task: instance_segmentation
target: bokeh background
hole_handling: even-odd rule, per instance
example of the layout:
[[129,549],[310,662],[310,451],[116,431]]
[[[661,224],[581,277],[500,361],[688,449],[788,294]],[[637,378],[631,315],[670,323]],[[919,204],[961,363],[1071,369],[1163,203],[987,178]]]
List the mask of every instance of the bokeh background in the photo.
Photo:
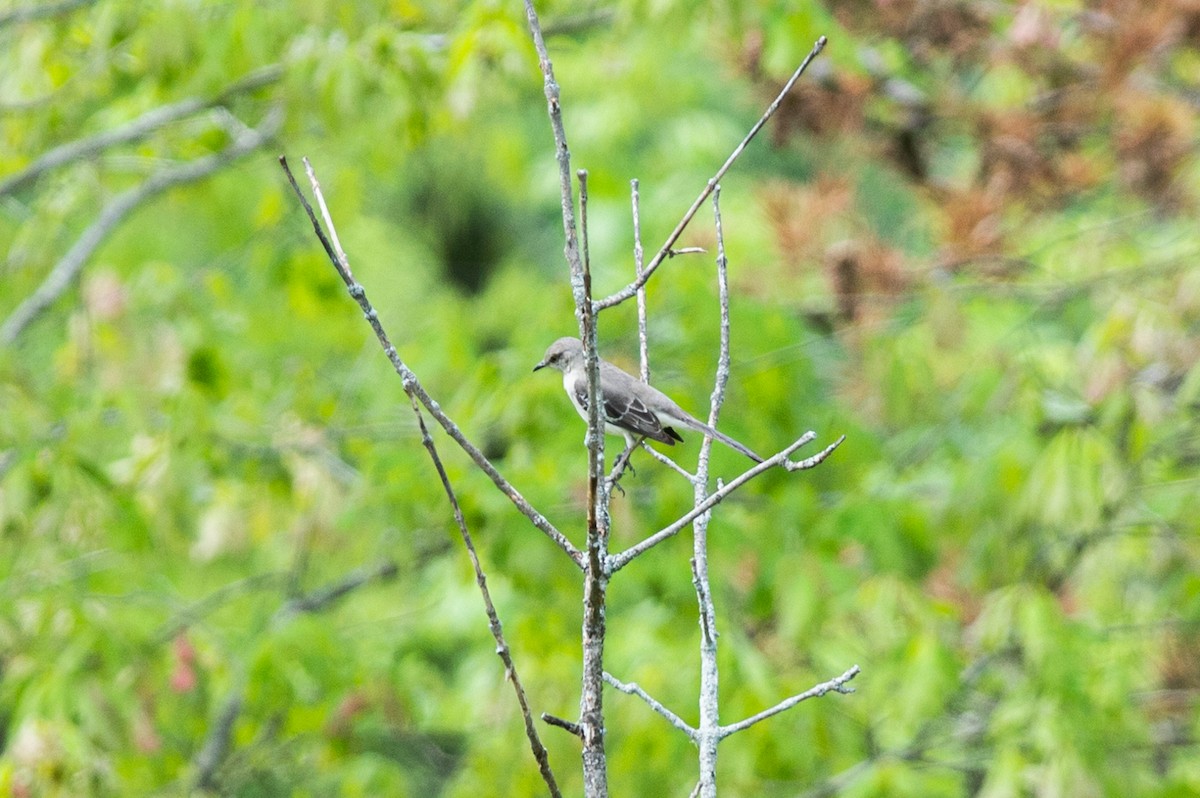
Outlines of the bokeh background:
[[[578,543],[583,525],[584,433],[555,376],[528,373],[550,340],[575,330],[562,247],[556,166],[536,59],[516,0],[6,3],[0,21],[0,319],[9,319],[120,196],[263,131],[269,143],[201,178],[150,196],[116,224],[45,311],[0,348],[0,793],[14,796],[269,795],[544,795],[449,511],[394,373],[319,248],[274,159],[311,157],[351,261],[403,356],[445,408],[527,496]],[[695,0],[558,0],[538,3],[561,87],[574,166],[591,171],[591,250],[599,295],[633,276],[629,180],[640,178],[643,241],[652,252],[821,33],[831,44],[723,184],[722,207],[733,294],[733,377],[721,427],[762,452],[780,448],[806,430],[847,442],[817,471],[766,474],[719,508],[709,535],[721,640],[722,720],[734,721],[858,664],[857,693],[810,701],[722,744],[718,776],[724,794],[752,796],[1187,796],[1200,794],[1197,697],[1200,686],[1200,286],[1196,144],[1200,78],[1200,6],[1192,0],[896,0],[699,2]],[[570,718],[577,707],[581,589],[577,573],[444,438],[440,439],[534,709]],[[698,633],[685,534],[618,574],[610,589],[608,669],[695,721]],[[717,334],[711,214],[706,205],[680,243],[710,251],[666,262],[649,287],[653,380],[695,413],[708,401]],[[613,795],[687,795],[695,782],[695,749],[638,700],[613,693],[606,700]],[[690,501],[689,487],[643,455],[614,508],[614,545],[626,547],[675,517]],[[632,368],[638,348],[631,304],[602,316],[603,353]],[[286,613],[286,604],[361,571],[379,576],[317,613]],[[553,766],[569,795],[581,791],[577,740],[545,728]],[[40,156],[81,140],[96,146],[25,180]],[[112,141],[100,138],[190,99],[196,107]],[[745,463],[721,449],[713,467],[728,479]],[[225,750],[211,746],[223,716],[233,721]]]

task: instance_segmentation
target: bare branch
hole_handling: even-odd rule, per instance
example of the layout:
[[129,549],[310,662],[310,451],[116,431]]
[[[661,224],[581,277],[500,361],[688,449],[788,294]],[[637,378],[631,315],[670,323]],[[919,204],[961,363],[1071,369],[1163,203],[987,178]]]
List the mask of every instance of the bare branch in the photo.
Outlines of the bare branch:
[[569,266],[572,292],[584,353],[589,386],[588,440],[588,526],[587,557],[584,569],[583,673],[579,724],[582,730],[584,793],[589,798],[600,798],[608,795],[602,704],[603,698],[602,668],[607,580],[606,570],[609,522],[607,490],[598,490],[603,470],[604,429],[600,422],[597,394],[599,381],[599,361],[596,342],[596,308],[591,291],[591,278],[579,251],[578,231],[574,216],[569,150],[563,125],[559,89],[532,0],[525,0],[526,16],[544,80],[544,91],[555,142],[559,173],[565,244],[564,253]]
[[33,293],[18,305],[0,327],[0,344],[12,344],[23,330],[63,294],[77,277],[93,253],[124,218],[150,199],[175,186],[201,180],[235,160],[261,147],[276,133],[282,120],[282,111],[277,108],[269,112],[259,127],[234,140],[224,151],[157,172],[136,188],[123,192],[106,205],[92,224],[86,229]]
[[825,36],[821,36],[803,61],[762,116],[709,181],[654,257],[634,282],[610,296],[596,303],[599,311],[614,306],[634,296],[667,257],[672,248],[703,203],[753,139],[774,114],[793,85],[806,70],[811,62],[825,47],[827,40]]
[[[730,375],[730,339],[729,294],[727,268],[728,264],[725,252],[719,202],[720,185],[713,188],[712,201],[713,205],[715,233],[717,242],[717,274],[719,317],[719,342],[718,359],[714,381],[714,387],[710,397],[710,408],[708,423],[710,427],[716,428]],[[706,438],[705,445],[701,451],[701,463],[697,473],[699,478],[707,483],[708,456],[711,449],[711,441]]]
[[721,727],[720,732],[721,739],[751,727],[761,721],[787,710],[805,700],[822,696],[830,692],[835,692],[845,694],[854,693],[853,688],[847,687],[847,683],[860,673],[860,667],[855,665],[841,675],[821,684],[815,686],[809,690],[784,700],[774,706],[740,722]]
[[231,97],[244,92],[251,91],[279,80],[284,72],[280,65],[271,65],[254,71],[235,82],[211,98],[191,98],[172,104],[153,109],[123,125],[86,138],[64,144],[45,153],[24,169],[0,183],[0,196],[14,192],[49,171],[72,162],[88,158],[115,146],[136,141],[168,124],[224,102]]
[[642,448],[655,459],[660,463],[670,468],[675,471],[688,481],[693,483],[697,480],[696,476],[685,469],[668,456],[650,446],[648,442],[642,442]]
[[788,472],[811,469],[822,462],[845,440],[845,436],[842,435],[830,445],[820,452],[808,458],[798,461],[787,460],[783,465]]
[[[556,157],[559,166],[560,188],[565,239],[564,253],[573,276],[582,272],[578,243],[578,232],[575,220],[569,150],[562,120],[560,90],[554,76],[553,68],[542,33],[539,20],[531,0],[525,0],[526,16],[544,80],[544,94],[547,100],[549,115],[556,147]],[[573,278],[572,287],[577,308],[582,306],[582,288]]]
[[[646,291],[644,283],[636,290],[640,367],[640,379],[649,385],[650,375],[648,348]],[[635,278],[641,279],[644,269],[644,252],[641,238],[639,181],[633,178],[631,187],[632,220],[634,244]]]
[[332,255],[336,263],[346,274],[352,278],[352,272],[348,258],[341,245],[337,232],[314,170],[306,156],[302,161],[305,167],[306,174],[313,189],[314,195],[322,214],[332,245]]
[[609,511],[610,489],[603,481],[605,423],[603,417],[603,398],[600,392],[600,361],[597,344],[597,318],[592,297],[591,275],[587,247],[587,172],[580,169],[579,174],[583,254],[579,271],[572,270],[571,279],[583,346],[588,385],[588,485],[586,566],[584,570],[584,586],[582,648],[582,671],[579,725],[582,731],[585,795],[589,798],[604,798],[608,795],[603,707],[603,658],[606,633],[606,607],[607,577],[605,566],[608,556],[610,521]]
[[[797,449],[816,438],[816,433],[811,431],[806,433],[782,451],[749,469],[710,495],[670,525],[639,543],[620,553],[609,557],[608,564],[609,574],[614,573],[624,567],[632,560],[664,540],[676,534],[696,518],[721,502],[724,498],[755,477],[778,465],[783,465],[788,462],[787,457]],[[822,459],[835,449],[845,437],[842,437],[817,456]]]
[[[698,607],[700,630],[700,678],[698,731],[695,741],[698,749],[699,795],[705,798],[715,798],[717,750],[719,739],[719,671],[717,657],[716,611],[711,592],[707,556],[708,528],[711,512],[704,512],[693,519],[693,556],[690,561]],[[720,185],[714,188],[712,197],[718,254],[716,258],[719,314],[719,349],[708,418],[709,427],[716,427],[724,400],[730,369],[730,330],[727,270],[719,203]],[[708,494],[709,468],[712,440],[706,437],[701,447],[693,490],[694,506],[704,504]]]
[[[365,289],[354,280],[344,253],[339,257],[288,166],[284,156],[278,158],[294,192],[308,215],[317,237],[346,286],[351,297],[358,303],[394,369],[400,375],[405,393],[415,396],[446,432],[533,525],[559,546],[579,568],[583,567],[583,554],[524,498],[516,488],[504,478],[491,462],[466,436],[425,390],[416,375],[402,360],[379,320],[378,315],[366,296]],[[312,186],[315,196],[321,197],[320,185],[313,177]]]
[[583,728],[577,723],[563,719],[548,713],[542,713],[541,719],[549,725],[561,728],[582,739],[583,737]]
[[685,734],[695,743],[698,738],[697,731],[669,709],[652,697],[636,683],[623,683],[605,671],[603,675],[605,681],[620,692],[639,697],[653,710],[668,721],[674,727]]
[[504,665],[509,680],[513,686],[524,721],[525,732],[542,777],[552,797],[562,798],[549,762],[548,753],[537,732],[527,698],[508,645],[504,636],[501,622],[487,586],[487,581],[466,523],[464,515],[434,442],[426,425],[416,398],[410,395],[410,403],[421,432],[422,442],[429,454],[451,506],[456,524],[468,553],[484,603],[490,630],[496,643],[496,652]]

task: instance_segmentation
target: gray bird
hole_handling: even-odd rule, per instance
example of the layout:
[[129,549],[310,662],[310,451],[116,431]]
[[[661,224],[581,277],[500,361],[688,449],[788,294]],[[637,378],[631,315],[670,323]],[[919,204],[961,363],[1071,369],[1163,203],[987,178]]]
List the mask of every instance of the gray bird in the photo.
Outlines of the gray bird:
[[[764,460],[747,447],[690,415],[664,394],[605,360],[600,359],[600,392],[602,396],[606,434],[623,435],[628,445],[633,446],[636,437],[644,437],[669,445],[683,440],[674,427],[682,427],[705,434],[759,463]],[[588,407],[587,378],[582,341],[573,337],[564,337],[557,340],[547,349],[543,360],[534,367],[534,372],[548,366],[563,372],[564,389],[578,413],[586,420]]]

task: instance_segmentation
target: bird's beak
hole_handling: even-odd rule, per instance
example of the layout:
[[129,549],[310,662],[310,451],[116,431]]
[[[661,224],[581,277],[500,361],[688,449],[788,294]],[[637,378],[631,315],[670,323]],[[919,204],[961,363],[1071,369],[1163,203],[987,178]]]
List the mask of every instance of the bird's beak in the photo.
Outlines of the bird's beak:
[[533,369],[533,373],[547,366],[549,364],[545,359],[536,365]]

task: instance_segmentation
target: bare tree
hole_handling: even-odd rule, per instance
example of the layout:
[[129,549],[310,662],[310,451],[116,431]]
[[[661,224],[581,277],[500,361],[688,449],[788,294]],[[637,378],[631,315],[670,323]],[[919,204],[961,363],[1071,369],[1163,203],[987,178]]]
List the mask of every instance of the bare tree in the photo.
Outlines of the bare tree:
[[[709,579],[707,553],[707,527],[715,506],[754,477],[776,467],[799,472],[819,465],[844,439],[840,439],[805,460],[791,460],[794,453],[817,437],[808,432],[727,483],[718,480],[714,489],[709,471],[710,437],[704,440],[694,472],[646,446],[644,450],[688,481],[693,487],[693,505],[670,524],[623,551],[610,551],[611,497],[635,447],[629,447],[606,472],[597,333],[600,312],[632,299],[637,299],[642,379],[649,378],[645,286],[666,259],[683,251],[674,248],[681,234],[707,200],[712,199],[717,246],[716,275],[719,297],[720,342],[708,417],[709,426],[717,423],[730,373],[730,300],[719,201],[719,183],[825,44],[823,36],[757,123],[708,182],[661,247],[643,264],[637,186],[633,184],[634,280],[608,298],[593,297],[587,241],[587,173],[572,173],[558,85],[532,1],[524,0],[528,24],[540,62],[559,171],[566,258],[588,379],[588,484],[586,546],[579,550],[522,496],[425,390],[419,379],[395,349],[365,291],[354,278],[314,172],[305,159],[309,182],[321,216],[314,210],[282,157],[281,163],[330,260],[364,314],[403,384],[474,568],[497,649],[521,706],[527,738],[551,796],[560,794],[490,594],[454,491],[423,418],[427,412],[530,522],[565,554],[583,576],[582,678],[579,714],[573,721],[542,712],[542,720],[580,737],[585,795],[596,798],[608,795],[603,697],[605,684],[640,698],[692,741],[699,750],[699,776],[695,795],[714,796],[717,744],[722,740],[807,699],[831,692],[851,693],[847,683],[860,672],[857,666],[743,720],[722,726],[718,714],[717,617]],[[690,524],[693,532],[691,571],[699,608],[701,692],[699,726],[692,727],[637,685],[624,683],[604,670],[608,590],[614,574]],[[580,213],[576,216],[576,178]]]

